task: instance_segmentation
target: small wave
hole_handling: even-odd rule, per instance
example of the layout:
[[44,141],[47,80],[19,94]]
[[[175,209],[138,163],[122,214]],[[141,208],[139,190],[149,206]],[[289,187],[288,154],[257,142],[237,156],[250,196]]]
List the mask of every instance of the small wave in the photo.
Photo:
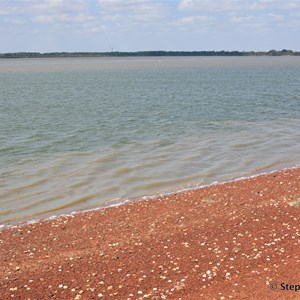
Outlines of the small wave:
[[[119,206],[126,203],[138,200],[139,201],[151,200],[159,197],[170,196],[182,192],[191,191],[212,186],[249,179],[264,175],[272,174],[280,171],[284,171],[296,169],[300,167],[300,163],[297,163],[296,165],[281,169],[282,170],[275,169],[271,171],[267,172],[258,173],[248,176],[243,176],[233,179],[225,181],[217,181],[207,184],[201,185],[197,185],[172,191],[172,192],[159,193],[151,195],[147,195],[142,197],[127,198],[121,199],[123,198],[115,198],[108,200],[100,206],[94,207],[95,208],[86,209],[78,211],[73,211],[70,213],[63,213],[56,215],[52,215],[47,217],[43,219],[31,219],[27,221],[22,223],[18,222],[18,224],[8,224],[8,222],[20,220],[20,217],[6,220],[6,224],[0,224],[0,230],[3,230],[7,228],[20,227],[25,225],[39,222],[43,221],[52,220],[63,217],[74,217],[74,215],[98,210],[111,207]],[[40,214],[38,213],[27,217],[27,219]],[[54,211],[53,209],[48,212]]]
[[121,167],[123,168],[119,168],[114,171],[114,173],[116,176],[121,175],[127,174],[133,171],[133,169],[128,167]]

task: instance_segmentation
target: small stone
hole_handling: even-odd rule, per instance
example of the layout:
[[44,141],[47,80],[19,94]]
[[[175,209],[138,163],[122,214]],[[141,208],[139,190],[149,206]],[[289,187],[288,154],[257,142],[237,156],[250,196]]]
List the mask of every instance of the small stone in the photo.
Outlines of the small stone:
[[184,288],[183,286],[178,284],[178,285],[175,286],[176,291],[177,290],[180,290]]
[[103,296],[102,292],[101,294],[100,292],[98,295],[99,298],[102,298]]
[[18,231],[15,232],[11,235],[15,236],[19,236],[23,234],[23,232],[18,230]]
[[48,291],[48,297],[53,297],[54,295],[54,293],[50,291],[49,293]]
[[78,294],[77,294],[74,299],[75,300],[80,300],[82,297],[82,295]]

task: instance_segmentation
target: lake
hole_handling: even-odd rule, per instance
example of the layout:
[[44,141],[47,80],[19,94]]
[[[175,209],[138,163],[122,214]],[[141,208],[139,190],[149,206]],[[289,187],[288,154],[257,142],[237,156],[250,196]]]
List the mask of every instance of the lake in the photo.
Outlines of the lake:
[[285,56],[281,57],[150,57],[128,58],[62,58],[40,59],[0,59],[0,224],[9,224],[71,212],[119,204],[133,198],[172,192],[186,188],[191,188],[300,165],[300,57]]

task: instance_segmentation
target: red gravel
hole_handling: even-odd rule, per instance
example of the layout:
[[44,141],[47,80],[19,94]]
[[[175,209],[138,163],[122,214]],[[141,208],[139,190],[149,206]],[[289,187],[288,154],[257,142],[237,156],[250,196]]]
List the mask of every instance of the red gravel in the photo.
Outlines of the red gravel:
[[[300,266],[300,228],[299,224],[300,202],[300,169],[292,169],[257,177],[178,193],[171,196],[162,197],[152,200],[129,203],[121,206],[83,213],[5,229],[0,232],[0,299],[144,299],[300,299],[300,291],[286,290],[286,283],[289,289],[300,288]],[[270,290],[270,282],[277,282],[277,291]]]

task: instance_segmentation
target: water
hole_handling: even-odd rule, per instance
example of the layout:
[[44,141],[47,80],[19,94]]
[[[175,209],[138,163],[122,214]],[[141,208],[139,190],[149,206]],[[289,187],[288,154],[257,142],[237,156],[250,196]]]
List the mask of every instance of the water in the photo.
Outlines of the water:
[[197,186],[299,165],[300,156],[300,57],[198,57],[174,58],[111,58],[17,59],[0,59],[0,224],[5,224],[96,207],[106,206],[122,202],[129,198],[168,192],[187,187]]

